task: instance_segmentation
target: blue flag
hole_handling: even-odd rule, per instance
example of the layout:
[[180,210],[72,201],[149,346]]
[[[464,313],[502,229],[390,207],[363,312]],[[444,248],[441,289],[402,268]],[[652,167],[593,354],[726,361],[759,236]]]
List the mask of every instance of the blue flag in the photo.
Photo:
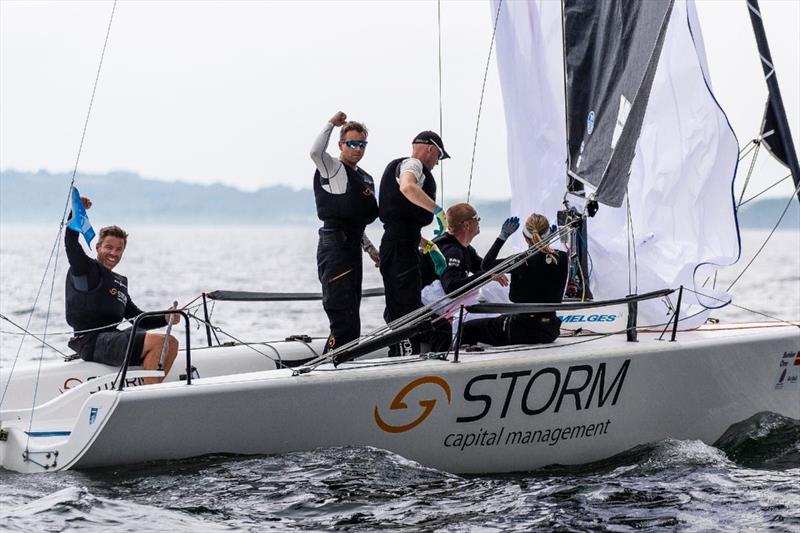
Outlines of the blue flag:
[[85,209],[81,201],[79,192],[77,188],[73,187],[71,192],[72,200],[72,216],[67,227],[82,234],[88,246],[91,246],[91,241],[95,236],[95,232],[92,227]]

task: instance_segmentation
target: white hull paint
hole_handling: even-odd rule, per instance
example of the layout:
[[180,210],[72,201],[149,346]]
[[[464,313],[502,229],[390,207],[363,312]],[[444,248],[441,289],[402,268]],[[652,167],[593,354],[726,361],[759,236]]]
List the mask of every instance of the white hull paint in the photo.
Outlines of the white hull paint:
[[[38,364],[19,365],[12,374],[9,368],[4,368],[0,378],[0,394],[5,393],[1,410],[32,408],[34,391],[36,395],[36,406],[45,403],[69,390],[89,381],[95,381],[96,390],[107,390],[111,388],[119,368],[78,359],[67,362],[45,362],[40,369]],[[307,343],[298,341],[281,341],[258,343],[249,347],[241,344],[210,347],[192,348],[193,378],[198,378],[276,369],[279,361],[287,366],[292,367],[319,356],[324,348],[325,338],[316,338]],[[164,382],[186,381],[186,370],[185,351],[180,351]],[[143,386],[143,377],[129,373],[125,387]],[[142,367],[130,367],[137,370]]]
[[[336,446],[372,446],[388,450],[428,466],[455,473],[492,473],[524,471],[552,464],[579,464],[607,458],[635,446],[667,438],[696,439],[712,444],[732,425],[765,410],[800,420],[800,335],[796,326],[762,327],[709,327],[679,334],[677,342],[656,341],[657,333],[641,333],[639,343],[627,343],[621,335],[575,344],[580,338],[562,338],[552,345],[510,351],[462,353],[460,363],[437,360],[378,360],[357,362],[335,371],[329,366],[296,377],[287,369],[201,379],[191,385],[172,383],[89,394],[70,418],[57,419],[58,402],[68,402],[69,393],[54,400],[50,416],[36,416],[32,428],[42,436],[26,437],[27,421],[3,419],[8,441],[0,443],[4,468],[27,472],[94,467],[197,456],[210,453],[269,454]],[[26,441],[29,449],[36,462],[23,460]]]

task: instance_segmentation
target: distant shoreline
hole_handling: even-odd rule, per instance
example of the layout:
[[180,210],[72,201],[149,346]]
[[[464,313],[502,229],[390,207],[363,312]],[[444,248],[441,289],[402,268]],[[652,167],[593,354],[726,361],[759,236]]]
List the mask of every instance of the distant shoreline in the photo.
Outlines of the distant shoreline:
[[[136,174],[124,172],[114,172],[100,175],[79,175],[77,181],[83,193],[92,198],[95,204],[89,214],[94,224],[115,224],[131,226],[218,227],[257,227],[314,226],[319,224],[316,214],[313,191],[279,185],[248,192],[224,185],[201,185],[182,182],[169,182],[143,178]],[[67,188],[72,176],[68,174],[53,174],[43,171],[35,172],[0,171],[0,225],[57,225],[63,212]],[[746,203],[738,214],[740,228],[755,229],[771,229],[786,206],[789,198],[762,198]],[[510,200],[473,199],[472,203],[480,213],[484,226],[499,226],[510,213]],[[793,201],[779,229],[800,229],[800,204]],[[459,197],[453,197],[451,202],[460,201]]]

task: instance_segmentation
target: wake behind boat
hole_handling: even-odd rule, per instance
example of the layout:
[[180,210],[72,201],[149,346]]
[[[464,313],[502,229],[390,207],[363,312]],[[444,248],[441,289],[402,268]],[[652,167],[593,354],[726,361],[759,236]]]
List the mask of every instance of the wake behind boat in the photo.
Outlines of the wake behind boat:
[[[456,292],[322,356],[316,343],[287,339],[276,348],[292,365],[257,358],[246,346],[185,350],[164,384],[130,387],[151,374],[124,365],[119,374],[86,367],[99,378],[59,389],[59,369],[40,402],[19,392],[24,401],[0,411],[0,465],[21,472],[55,471],[190,457],[211,453],[270,454],[332,446],[375,446],[436,468],[459,473],[519,472],[551,464],[578,464],[605,458],[644,443],[667,438],[698,439],[712,445],[731,426],[767,411],[800,420],[800,336],[797,323],[704,324],[710,308],[726,304],[730,295],[705,288],[705,273],[739,254],[735,210],[729,191],[738,158],[736,142],[710,90],[693,4],[681,0],[626,4],[609,11],[593,1],[565,0],[557,13],[550,3],[494,3],[499,59],[507,112],[514,211],[557,213],[558,228],[541,243],[516,254]],[[552,344],[462,350],[458,327],[452,350],[407,357],[376,358],[388,345],[437,321],[467,312],[529,313],[559,310],[569,317],[599,305],[623,306],[626,320],[607,333],[564,334]],[[580,301],[561,304],[464,304],[464,299],[500,273],[510,271],[558,240],[568,248]],[[800,193],[800,173],[773,72],[765,72],[770,84],[770,101],[761,140],[790,169]],[[544,43],[542,28],[563,28],[564,33]],[[678,224],[690,246],[678,247],[672,238]],[[231,366],[218,365],[226,350],[242,360]],[[766,42],[756,29],[763,59],[768,64]],[[614,46],[596,46],[607,38]]]

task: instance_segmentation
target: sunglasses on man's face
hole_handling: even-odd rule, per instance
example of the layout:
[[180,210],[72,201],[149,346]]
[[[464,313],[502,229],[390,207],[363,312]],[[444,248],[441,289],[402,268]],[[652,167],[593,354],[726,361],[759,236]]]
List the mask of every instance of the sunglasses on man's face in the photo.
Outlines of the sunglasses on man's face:
[[480,222],[481,218],[481,217],[476,214],[476,215],[466,220],[471,221]]
[[359,148],[365,149],[366,148],[368,143],[367,141],[357,140],[349,140],[344,143],[348,148],[354,149]]

